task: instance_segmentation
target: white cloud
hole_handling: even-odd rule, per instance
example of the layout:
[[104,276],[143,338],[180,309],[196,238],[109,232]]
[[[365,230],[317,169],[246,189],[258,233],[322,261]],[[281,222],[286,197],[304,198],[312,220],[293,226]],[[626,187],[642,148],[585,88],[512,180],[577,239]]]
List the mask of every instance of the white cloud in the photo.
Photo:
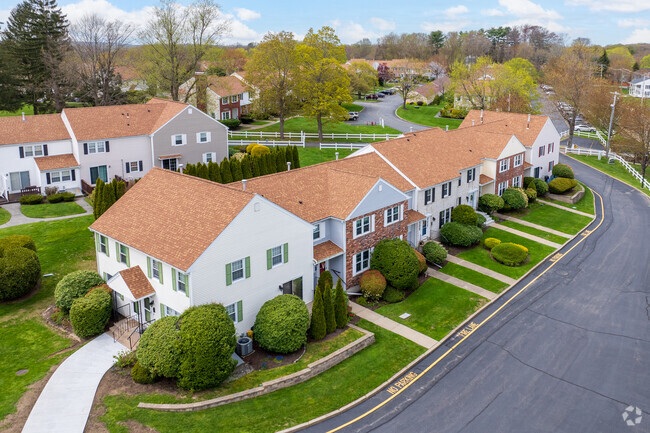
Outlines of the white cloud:
[[627,19],[622,19],[618,20],[617,25],[620,27],[626,28],[631,27],[643,27],[650,26],[650,19],[636,18],[625,18]]
[[634,30],[632,34],[627,38],[622,42],[626,44],[637,43],[647,43],[650,39],[650,27],[646,27],[646,28]]
[[258,42],[262,40],[263,35],[247,26],[239,20],[230,15],[225,15],[224,18],[229,19],[230,23],[229,28],[229,32],[222,38],[222,42],[228,44],[238,43],[245,44],[252,42]]
[[650,3],[646,0],[619,0],[615,1],[605,0],[568,0],[566,4],[577,6],[588,6],[591,11],[603,11],[626,12],[639,12],[647,10],[650,10]]
[[466,6],[462,5],[458,5],[458,6],[451,7],[444,10],[443,14],[448,17],[450,18],[454,18],[459,15],[465,14],[469,12],[469,10]]
[[257,19],[261,17],[260,13],[249,9],[243,8],[234,8],[235,12],[238,19],[242,21],[247,21]]
[[62,12],[67,15],[68,20],[73,24],[86,15],[95,13],[109,21],[115,20],[119,20],[125,23],[130,24],[138,28],[143,26],[152,18],[154,7],[148,6],[141,9],[130,11],[126,11],[113,5],[106,0],[82,0],[77,3],[73,3],[61,6]]
[[382,32],[391,31],[395,29],[396,27],[395,22],[391,20],[391,21],[376,17],[371,17],[370,20],[371,25],[376,28],[380,31]]
[[381,34],[365,28],[360,24],[352,21],[343,22],[337,19],[330,22],[331,25],[335,30],[342,43],[347,44],[354,43],[362,39],[367,38],[371,40],[377,39]]
[[529,0],[498,0],[499,5],[505,8],[505,12],[522,19],[531,19],[544,20],[542,19],[555,20],[562,19],[562,16],[554,10],[550,9],[546,10],[541,6]]
[[468,20],[452,20],[454,21],[432,22],[424,22],[420,24],[421,29],[428,32],[439,30],[444,33],[463,30],[468,28],[471,26],[472,22]]
[[504,12],[498,9],[493,8],[491,9],[483,10],[481,11],[481,15],[494,17],[497,16],[501,16],[505,15]]

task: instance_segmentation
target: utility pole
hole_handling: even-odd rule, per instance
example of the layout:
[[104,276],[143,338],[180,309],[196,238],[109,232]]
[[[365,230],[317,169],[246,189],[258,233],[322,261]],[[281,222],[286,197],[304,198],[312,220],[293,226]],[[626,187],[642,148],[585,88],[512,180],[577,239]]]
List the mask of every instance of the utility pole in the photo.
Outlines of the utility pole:
[[610,106],[612,109],[610,119],[607,139],[606,150],[606,159],[609,160],[610,145],[610,141],[612,133],[612,129],[614,117],[615,107],[617,99],[617,98],[620,94],[617,92],[611,92],[609,93],[613,93],[614,97],[613,102]]

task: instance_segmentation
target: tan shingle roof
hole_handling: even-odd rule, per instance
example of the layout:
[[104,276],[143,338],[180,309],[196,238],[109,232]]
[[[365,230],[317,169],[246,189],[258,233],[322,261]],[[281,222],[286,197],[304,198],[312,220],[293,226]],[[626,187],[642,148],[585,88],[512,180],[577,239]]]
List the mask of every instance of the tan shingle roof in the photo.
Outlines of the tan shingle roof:
[[24,122],[21,116],[0,117],[0,145],[27,143],[48,142],[52,141],[69,139],[70,137],[62,120],[60,114],[46,114],[42,115],[35,115],[25,116]]
[[411,209],[405,211],[405,220],[407,225],[423,220],[427,217],[426,216],[419,212]]
[[528,114],[490,111],[483,111],[483,123],[481,124],[481,110],[471,110],[461,124],[460,128],[472,127],[472,120],[477,128],[479,125],[481,130],[489,132],[507,133],[516,136],[525,146],[529,147],[533,145],[538,136],[548,119],[548,116],[530,115],[530,122],[528,122]]
[[62,154],[60,155],[54,155],[34,158],[35,161],[40,171],[52,170],[57,169],[74,167],[78,167],[79,164],[73,154]]
[[239,191],[214,182],[158,168],[153,168],[103,215],[92,224],[90,228],[154,257],[185,272],[254,197],[253,193]]
[[212,76],[212,75],[207,78],[208,83],[208,87],[215,92],[218,96],[224,96],[237,95],[247,91],[246,85],[240,80],[236,77],[232,76],[226,76],[222,77],[218,76]]
[[486,175],[482,174],[480,174],[479,179],[479,185],[484,185],[494,181],[494,179]]
[[315,262],[318,263],[325,260],[343,253],[342,249],[331,241],[326,241],[326,242],[313,246],[313,257]]
[[155,293],[155,291],[148,279],[139,266],[135,266],[119,272],[123,280],[133,295],[135,300],[137,300]]

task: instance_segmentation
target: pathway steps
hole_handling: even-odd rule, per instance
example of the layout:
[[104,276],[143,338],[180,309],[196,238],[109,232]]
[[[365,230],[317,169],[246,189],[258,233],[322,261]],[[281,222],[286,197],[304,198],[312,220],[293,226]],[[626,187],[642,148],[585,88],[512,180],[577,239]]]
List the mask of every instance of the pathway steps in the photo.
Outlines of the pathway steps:
[[594,215],[574,209],[557,204],[546,200],[540,199],[538,199],[538,201],[544,204],[574,213],[592,218],[594,218]]
[[427,275],[472,292],[479,295],[491,300],[497,297],[497,294],[475,285],[447,274],[438,271],[429,267],[427,271]]
[[562,244],[555,243],[546,239],[515,229],[501,224],[496,224],[495,228],[506,231],[511,233],[531,240],[557,249],[562,248]]
[[[513,222],[530,227],[535,228],[542,231],[564,237],[572,237],[569,234],[559,231],[543,226],[526,221],[513,217],[505,215],[498,213],[494,214],[501,219],[508,220]],[[589,216],[592,217],[594,216]]]
[[465,267],[476,271],[490,277],[511,285],[515,284],[516,280],[487,268],[481,266],[459,258],[452,255],[448,255],[447,258],[448,261]]

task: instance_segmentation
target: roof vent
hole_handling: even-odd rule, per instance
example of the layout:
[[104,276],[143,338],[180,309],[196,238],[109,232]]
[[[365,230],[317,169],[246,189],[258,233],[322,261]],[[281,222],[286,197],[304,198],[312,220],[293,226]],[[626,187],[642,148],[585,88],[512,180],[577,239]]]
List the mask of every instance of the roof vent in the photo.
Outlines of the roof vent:
[[530,127],[530,122],[531,116],[532,115],[528,114],[527,126],[526,129],[529,129]]
[[299,200],[299,204],[303,204],[303,201],[301,200]]
[[246,191],[246,185],[247,179],[242,179],[242,187],[243,189],[241,190]]
[[337,152],[339,151],[335,152],[335,159],[338,160],[339,158],[339,152]]
[[129,119],[130,117],[129,113],[126,113],[126,118]]
[[290,171],[291,169],[291,161],[287,161],[287,171]]
[[22,112],[22,121],[25,121],[26,120],[25,116],[25,112]]
[[483,122],[483,109],[481,109],[480,114],[480,118],[482,124]]
[[472,126],[475,126],[475,120],[472,120]]

